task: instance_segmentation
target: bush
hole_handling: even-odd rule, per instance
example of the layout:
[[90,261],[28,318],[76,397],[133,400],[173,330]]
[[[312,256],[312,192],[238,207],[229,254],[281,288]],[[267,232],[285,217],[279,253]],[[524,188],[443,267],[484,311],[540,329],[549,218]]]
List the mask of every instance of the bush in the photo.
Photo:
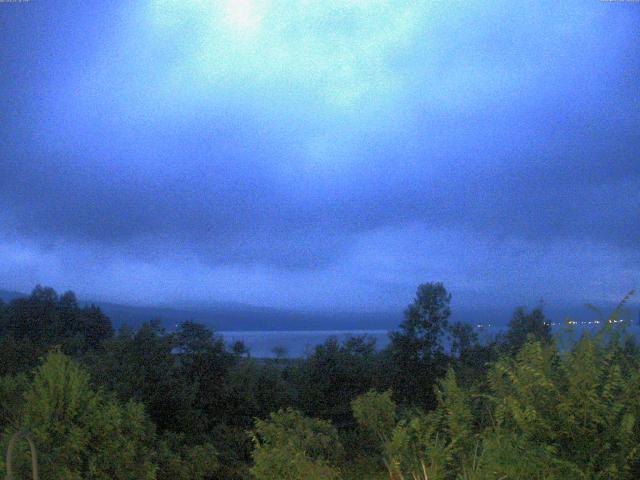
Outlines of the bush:
[[331,480],[340,478],[340,473],[335,465],[342,452],[337,431],[329,422],[306,417],[291,408],[272,413],[267,420],[256,420],[255,431],[251,434],[255,445],[253,455],[254,465],[250,472],[259,480]]
[[[123,404],[99,391],[92,390],[89,383],[89,376],[81,366],[57,351],[48,355],[43,363],[36,371],[35,378],[24,394],[24,405],[16,422],[5,430],[3,445],[16,430],[25,430],[31,433],[38,450],[42,478],[67,480],[90,478],[98,480],[117,479],[155,479],[156,468],[152,461],[153,456],[149,443],[154,434],[153,426],[146,418],[142,405],[133,401]],[[25,470],[29,470],[26,451],[17,449],[16,470],[25,476]]]
[[[506,478],[576,479],[636,479],[640,470],[640,371],[637,355],[617,338],[602,334],[594,338],[586,335],[568,351],[560,352],[553,342],[528,341],[515,357],[505,356],[491,367],[482,394],[460,387],[452,370],[441,380],[437,393],[437,408],[430,413],[399,422],[384,445],[385,462],[392,478],[438,479],[443,478],[483,479]],[[376,409],[372,406],[385,403],[371,395],[354,402],[355,414],[362,424],[373,423],[389,406]]]

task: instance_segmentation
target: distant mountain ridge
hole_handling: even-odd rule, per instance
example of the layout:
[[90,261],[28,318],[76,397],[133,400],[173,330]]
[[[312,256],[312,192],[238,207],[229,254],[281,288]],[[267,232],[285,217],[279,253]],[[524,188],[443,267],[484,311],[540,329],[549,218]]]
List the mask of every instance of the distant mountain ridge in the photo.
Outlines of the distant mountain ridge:
[[[178,324],[190,320],[204,324],[215,331],[326,330],[389,330],[397,328],[403,319],[402,309],[396,312],[306,312],[263,307],[233,303],[223,303],[204,307],[192,306],[173,307],[169,306],[135,306],[104,302],[94,302],[80,301],[82,305],[94,304],[100,307],[104,313],[110,317],[115,328],[127,325],[133,328],[138,328],[145,322],[157,319],[166,330],[173,330]],[[510,308],[457,308],[453,305],[451,321],[460,321],[474,325],[480,324],[498,326],[503,326],[507,324],[516,307]],[[563,307],[545,308],[546,315],[554,321],[562,321],[568,317],[578,320],[595,319],[595,314],[582,305]],[[28,295],[20,292],[0,290],[0,298],[5,302]],[[638,304],[631,303],[627,309],[631,318],[635,322],[638,318]],[[603,315],[610,313],[616,305],[609,304],[601,306]]]
[[17,298],[19,298],[27,296],[26,294],[19,292],[14,291],[0,290],[0,298],[3,302],[7,303]]
[[[332,313],[300,312],[238,304],[223,304],[200,309],[125,305],[106,302],[89,302],[80,300],[81,305],[95,304],[101,308],[104,313],[110,317],[116,329],[124,325],[136,328],[151,320],[160,320],[162,326],[171,331],[180,323],[190,320],[205,324],[216,331],[243,330],[325,330],[388,329],[395,328],[402,319],[401,313],[396,315],[392,313],[362,313],[340,312]],[[29,295],[24,293],[0,290],[0,299],[6,302]]]

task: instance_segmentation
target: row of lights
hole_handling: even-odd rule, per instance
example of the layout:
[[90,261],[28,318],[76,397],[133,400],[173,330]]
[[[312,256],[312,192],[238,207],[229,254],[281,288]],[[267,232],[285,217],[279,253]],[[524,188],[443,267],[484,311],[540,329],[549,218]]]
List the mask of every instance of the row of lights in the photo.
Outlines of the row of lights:
[[[620,319],[610,319],[606,321],[595,320],[593,321],[583,321],[567,320],[565,324],[572,325],[597,325],[603,323],[614,324],[627,322],[630,320]],[[485,328],[489,328],[493,327],[493,324],[477,324],[476,328],[480,329]],[[545,322],[545,325],[550,326],[557,326],[562,325],[562,323],[556,322]]]
[[[612,324],[623,323],[627,321],[628,320],[622,319],[610,319],[606,321],[595,320],[593,321],[587,321],[577,322],[573,320],[568,320],[566,323],[570,325],[588,325],[605,323]],[[556,325],[555,323],[551,325]]]

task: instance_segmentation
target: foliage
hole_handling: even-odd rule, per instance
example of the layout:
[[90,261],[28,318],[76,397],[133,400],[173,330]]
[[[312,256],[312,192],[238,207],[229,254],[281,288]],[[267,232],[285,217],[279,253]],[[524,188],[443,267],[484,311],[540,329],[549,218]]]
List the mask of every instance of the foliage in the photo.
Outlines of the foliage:
[[391,338],[389,370],[393,372],[390,385],[397,399],[404,404],[418,404],[432,408],[435,403],[433,388],[436,379],[442,375],[446,369],[446,358],[442,341],[448,329],[448,319],[451,313],[450,306],[451,295],[447,291],[442,283],[427,283],[419,285],[414,302],[405,310],[405,319],[400,326],[400,331],[390,334]]
[[590,478],[631,478],[631,472],[637,472],[640,456],[639,439],[640,399],[637,394],[640,389],[640,371],[637,358],[627,356],[618,340],[607,341],[602,334],[596,337],[583,336],[568,353],[561,354],[553,347],[536,342],[527,344],[514,360],[504,359],[495,366],[490,379],[495,396],[496,416],[501,428],[508,427],[523,435],[525,439],[553,448],[558,459],[573,466],[583,476]]
[[198,480],[212,477],[220,468],[217,449],[210,443],[194,445],[189,445],[184,435],[167,432],[160,440],[158,451],[158,465],[157,480]]
[[30,380],[24,373],[13,376],[6,376],[0,377],[0,432],[10,427],[19,423],[23,408],[23,395],[30,384]]
[[167,430],[180,431],[185,428],[196,432],[201,422],[194,404],[198,385],[185,376],[180,374],[180,369],[175,356],[172,352],[175,345],[173,337],[164,335],[157,322],[143,325],[134,335],[124,331],[105,343],[101,352],[95,352],[86,358],[94,379],[109,390],[117,393],[121,400],[133,399],[144,404],[150,416],[161,432]]
[[[19,429],[31,432],[38,449],[42,478],[59,479],[154,479],[156,471],[148,441],[153,434],[153,427],[145,418],[143,406],[132,401],[123,404],[90,387],[89,376],[82,367],[61,353],[55,352],[48,355],[43,363],[37,370],[32,383],[24,393],[24,405],[15,424],[5,429],[3,446],[11,434]],[[24,469],[26,461],[24,451],[19,451],[18,470]]]
[[552,340],[550,321],[545,317],[542,307],[537,307],[528,314],[524,308],[517,308],[511,319],[504,339],[506,348],[512,353],[517,353],[525,344],[529,340],[536,340],[546,344]]
[[478,379],[482,378],[487,374],[489,366],[498,359],[500,349],[505,347],[494,339],[485,343],[480,343],[476,334],[471,325],[458,322],[450,325],[449,332],[451,344],[451,348],[449,360],[449,366],[455,370],[457,381],[466,388],[470,388],[477,385]]
[[[509,478],[572,479],[637,478],[640,465],[640,399],[637,394],[640,390],[640,367],[637,356],[630,357],[624,343],[615,338],[602,335],[595,338],[585,335],[567,352],[559,352],[554,344],[530,340],[514,357],[504,357],[493,365],[486,379],[489,395],[461,388],[452,369],[441,382],[437,392],[438,406],[434,411],[398,422],[390,438],[384,444],[385,459],[392,478],[458,478],[473,479]],[[358,405],[366,399],[362,397],[353,405]]]
[[19,341],[32,343],[36,347],[42,348],[52,344],[60,344],[70,353],[96,348],[103,341],[113,335],[113,330],[109,319],[97,306],[80,307],[73,292],[67,292],[60,296],[51,288],[45,288],[38,285],[28,298],[19,298],[12,301],[3,309],[3,314],[0,320],[0,333],[10,336]]
[[[0,446],[6,445],[9,434],[23,428],[33,431],[41,456],[43,478],[139,478],[215,480],[276,479],[428,479],[486,480],[499,478],[568,479],[640,478],[640,347],[632,337],[623,335],[608,321],[602,333],[565,342],[551,337],[549,323],[541,309],[515,311],[506,334],[482,345],[469,325],[449,322],[451,296],[441,283],[421,285],[389,347],[378,352],[373,341],[365,337],[325,341],[303,359],[252,359],[242,343],[228,349],[223,340],[203,325],[188,321],[169,333],[152,321],[136,331],[124,328],[114,336],[108,319],[96,307],[80,307],[72,291],[59,296],[50,288],[36,287],[31,296],[0,305]],[[17,454],[19,470],[26,466],[26,445],[20,445]]]
[[307,414],[332,421],[341,427],[346,426],[353,426],[350,403],[353,398],[377,386],[379,373],[374,341],[365,337],[354,337],[340,344],[336,338],[329,338],[324,344],[317,346],[313,354],[290,373],[291,377],[297,388],[300,408]]
[[395,426],[396,422],[396,405],[392,398],[390,389],[383,393],[379,393],[373,390],[357,397],[352,402],[352,406],[354,417],[360,426],[371,433],[382,442],[387,441],[391,432]]
[[[232,410],[241,425],[245,430],[253,425],[253,418],[265,418],[272,412],[285,408],[294,404],[295,391],[292,385],[283,378],[282,372],[270,366],[260,364],[256,361],[248,360],[235,365],[229,373],[229,383],[227,395],[230,401],[226,406],[226,411]],[[239,421],[241,416],[244,421]]]
[[18,339],[8,334],[0,338],[0,376],[16,374],[30,370],[36,366],[42,353],[42,349],[36,345],[28,338],[22,338]]
[[255,446],[253,454],[254,465],[251,471],[257,480],[292,480],[296,479],[327,480],[340,478],[340,474],[335,465],[342,452],[336,429],[329,422],[309,418],[292,409],[288,409],[272,413],[267,420],[257,420],[252,436]]
[[[170,340],[164,351],[168,362],[172,362],[174,377],[172,381],[180,385],[171,388],[180,388],[184,396],[176,400],[184,403],[182,408],[189,413],[189,421],[198,422],[204,431],[211,429],[213,423],[217,423],[230,413],[234,403],[229,397],[230,372],[236,361],[236,357],[227,351],[222,338],[214,336],[212,332],[203,325],[192,322],[182,323],[176,334],[176,346],[179,352],[171,355],[171,350],[166,354],[171,344]],[[176,419],[178,424],[172,427],[176,429],[192,424],[185,424],[185,419]]]

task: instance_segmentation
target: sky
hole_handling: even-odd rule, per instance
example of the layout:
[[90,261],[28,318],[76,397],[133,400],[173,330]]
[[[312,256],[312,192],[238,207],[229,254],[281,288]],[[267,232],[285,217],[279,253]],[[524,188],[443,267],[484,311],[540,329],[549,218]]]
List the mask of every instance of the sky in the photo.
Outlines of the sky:
[[392,311],[409,304],[419,283],[441,280],[452,293],[454,306],[469,308],[549,303],[615,302],[640,284],[640,3],[573,0],[524,2],[502,1],[236,0],[232,1],[162,0],[96,2],[32,0],[20,3],[0,3],[0,289],[29,291],[37,282],[89,298],[134,304],[204,305],[231,302],[290,309]]

